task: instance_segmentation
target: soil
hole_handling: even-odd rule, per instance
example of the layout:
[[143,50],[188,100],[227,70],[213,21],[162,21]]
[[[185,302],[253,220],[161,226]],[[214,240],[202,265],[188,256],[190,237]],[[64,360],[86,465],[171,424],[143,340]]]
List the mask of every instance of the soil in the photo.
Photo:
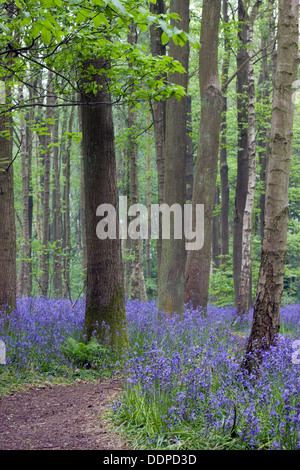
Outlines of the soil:
[[95,383],[81,382],[71,385],[46,385],[11,394],[0,398],[0,450],[125,450],[127,445],[126,439],[113,431],[105,414],[107,409],[121,392],[121,386],[118,379],[106,379]]

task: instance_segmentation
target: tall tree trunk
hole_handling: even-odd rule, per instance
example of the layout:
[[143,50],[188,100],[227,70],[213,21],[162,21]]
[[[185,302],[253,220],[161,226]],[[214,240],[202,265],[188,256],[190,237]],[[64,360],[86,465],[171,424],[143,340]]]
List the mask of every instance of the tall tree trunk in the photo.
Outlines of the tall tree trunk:
[[[21,284],[21,295],[26,297],[30,296],[30,245],[29,212],[29,163],[27,159],[27,150],[28,142],[26,139],[26,133],[24,117],[21,116],[20,126],[21,150],[22,182],[22,236],[23,240],[22,253],[22,258],[21,264],[23,268],[19,271],[22,273]],[[23,86],[20,86],[19,97],[21,103],[23,100]]]
[[[34,134],[31,127],[34,121],[35,112],[35,108],[31,107],[29,110],[27,120],[28,124],[26,128],[27,155],[28,181],[29,194],[28,195],[28,214],[29,236],[29,250],[30,254],[29,273],[29,296],[31,295],[32,289],[32,252],[31,243],[33,231],[33,210],[34,206],[33,195],[32,167],[33,152]],[[33,83],[33,87],[29,86],[29,96],[31,100],[34,100],[35,93],[36,79]]]
[[[138,166],[138,147],[136,137],[136,113],[131,107],[128,112],[128,132],[129,130],[127,153],[127,157],[130,163],[130,205],[139,204]],[[146,294],[145,283],[143,268],[142,243],[142,238],[135,238],[131,240],[131,252],[132,256],[131,267],[131,298],[136,299],[138,298],[144,301],[146,300],[145,295]]]
[[[0,215],[0,238],[1,242],[0,247],[0,311],[6,308],[11,309],[15,308],[16,304],[17,272],[16,274],[16,232],[14,212],[13,166],[12,161],[12,118],[11,114],[0,113]],[[10,89],[5,85],[5,92],[8,100],[10,96]],[[1,134],[9,133],[9,137]]]
[[266,192],[265,219],[265,225],[258,285],[254,308],[253,323],[246,351],[246,361],[245,368],[250,371],[253,367],[253,360],[248,354],[258,352],[258,362],[260,358],[259,350],[267,349],[274,344],[280,327],[280,306],[283,289],[283,283],[287,249],[288,197],[289,177],[292,146],[294,107],[292,96],[292,84],[297,78],[299,29],[299,7],[298,0],[279,0],[277,61],[272,109],[270,155],[268,170]]
[[[262,49],[267,47],[268,42],[271,42],[271,58],[268,62],[268,55],[263,55],[261,63],[261,69],[259,78],[258,87],[262,86],[262,91],[258,90],[258,99],[266,106],[271,106],[272,97],[269,83],[273,84],[274,80],[275,66],[275,49],[274,45],[275,35],[274,6],[274,0],[269,0],[268,3],[270,10],[269,16],[270,21],[267,27],[262,28],[261,35],[261,47]],[[264,119],[263,122],[263,127],[260,131],[259,138],[259,144],[260,150],[259,154],[260,174],[260,182],[262,185],[261,192],[259,198],[259,207],[260,211],[259,216],[259,225],[261,241],[261,245],[263,243],[264,225],[265,201],[266,178],[270,147],[270,131]],[[270,118],[266,122],[270,125]]]
[[60,178],[59,153],[59,149],[57,145],[59,141],[58,133],[59,129],[59,120],[53,109],[52,118],[56,119],[53,128],[53,163],[54,185],[52,194],[53,216],[53,234],[52,241],[56,243],[53,249],[53,285],[54,295],[60,299],[62,296],[62,264],[61,260],[62,240],[62,224],[61,201]]
[[[186,201],[186,154],[187,102],[186,95],[179,101],[175,98],[168,99],[166,106],[166,121],[164,155],[164,202],[170,207],[174,204],[179,205],[183,213],[184,205]],[[158,290],[158,309],[171,315],[175,312],[179,314],[183,314],[184,304],[184,277],[186,256],[185,249],[185,239],[183,234],[182,239],[175,239],[174,228],[174,221],[170,216],[170,239],[163,239],[161,257]],[[180,85],[187,89],[188,75],[189,47],[188,42],[182,47],[177,46],[171,41],[169,48],[169,55],[180,62],[187,72],[183,74],[175,73],[168,78],[172,83]],[[187,32],[189,31],[189,1],[171,0],[170,5],[170,11],[178,14],[182,21],[177,26]]]
[[[43,160],[44,170],[42,182],[43,186],[43,190],[42,207],[43,211],[42,232],[42,249],[40,262],[41,270],[41,275],[39,284],[42,295],[47,296],[49,287],[49,243],[50,237],[49,233],[50,217],[50,181],[51,153],[50,146],[51,142],[52,126],[48,121],[47,126],[48,128],[47,135],[45,135]],[[47,99],[47,104],[52,105],[52,72],[48,72]],[[51,107],[47,106],[47,119],[51,119]]]
[[201,250],[188,252],[187,261],[185,287],[185,302],[191,302],[194,307],[200,306],[206,308],[208,300],[208,295],[211,261],[212,231],[212,221],[218,163],[218,156],[222,103],[222,97],[218,74],[218,47],[219,25],[221,0],[205,0],[203,4],[201,28],[199,62],[199,74],[201,101],[201,110],[198,151],[194,178],[193,207],[197,204],[204,204],[204,244]]
[[[156,158],[158,178],[158,197],[160,206],[164,201],[164,151],[166,103],[162,100],[154,102],[152,111],[153,115],[154,128],[155,142]],[[153,56],[162,56],[166,54],[166,48],[162,43],[161,38],[162,32],[161,28],[157,28],[155,24],[150,27],[150,38],[151,52]],[[161,230],[160,228],[159,236],[157,240],[157,285],[159,285],[159,280],[161,260],[162,241],[161,234]],[[164,0],[156,0],[156,3],[150,3],[150,12],[156,14],[165,14],[165,7]],[[160,226],[161,228],[161,216],[160,218]]]
[[193,189],[194,169],[194,163],[193,158],[194,154],[192,134],[192,98],[189,94],[187,97],[187,141],[186,164],[186,201],[192,202]]
[[219,245],[220,237],[220,220],[219,213],[214,211],[217,211],[217,207],[219,204],[219,189],[220,188],[216,187],[215,192],[214,205],[213,212],[214,212],[212,224],[212,256],[213,268],[217,268],[217,270],[220,266],[220,243]]
[[249,20],[248,14],[245,8],[244,0],[238,0],[238,19],[240,23],[238,36],[240,44],[237,56],[237,68],[239,71],[237,75],[236,87],[237,97],[237,112],[238,134],[237,169],[237,175],[235,199],[234,221],[233,228],[233,270],[235,297],[235,305],[238,305],[239,282],[241,269],[242,241],[243,225],[243,218],[246,200],[248,183],[248,145],[247,122],[248,118],[247,103],[248,69],[248,63],[241,68],[239,67],[248,59],[247,42],[247,32]]
[[[136,133],[137,119],[137,113],[133,106],[128,108],[128,130],[129,132],[127,148],[127,157],[130,163],[130,204],[133,205],[140,203],[139,196],[138,167],[138,145]],[[131,240],[131,251],[132,255],[131,270],[131,298],[146,301],[146,291],[143,266],[143,247],[141,238],[135,238]],[[137,30],[133,27],[129,35],[128,40],[129,44],[137,44]]]
[[242,248],[241,265],[241,269],[239,285],[238,306],[238,311],[241,315],[249,313],[249,304],[251,296],[251,286],[252,288],[251,277],[252,273],[251,266],[252,223],[252,219],[254,207],[254,203],[256,176],[256,146],[255,123],[256,118],[255,111],[255,85],[252,46],[254,21],[261,2],[257,1],[251,12],[249,23],[247,37],[249,59],[248,70],[248,158],[249,162],[247,194],[243,219]]
[[[65,206],[64,217],[64,260],[63,264],[64,280],[64,296],[67,297],[67,295],[71,296],[70,287],[70,267],[71,245],[71,237],[70,214],[70,189],[71,181],[70,183],[71,159],[71,152],[72,138],[66,138],[65,152],[63,157],[64,175],[64,202]],[[67,131],[71,134],[73,131],[74,107],[72,107],[69,118],[68,127]],[[83,211],[83,202],[84,201],[80,200],[80,210]],[[81,216],[81,222],[85,222],[82,219],[82,213]],[[84,228],[82,228],[82,232],[84,235]],[[82,167],[84,165],[81,163]],[[82,200],[82,193],[81,198]]]
[[[151,180],[151,142],[150,140],[151,136],[151,132],[148,128],[148,137],[147,160],[147,199],[148,221],[148,236],[146,240],[146,275],[147,279],[151,279],[151,265],[150,246],[151,240],[150,242],[151,234],[151,184],[150,186]],[[150,120],[148,115],[148,125],[150,125]]]
[[[229,248],[229,188],[228,173],[227,150],[227,101],[226,90],[223,96],[222,110],[221,131],[220,160],[220,172],[221,194],[221,208],[220,215],[221,225],[220,229],[221,247],[221,253],[222,257],[220,261],[221,265],[224,265],[228,263]],[[224,84],[228,78],[230,54],[230,42],[229,42],[227,30],[225,30],[224,47],[224,56],[222,66],[222,83]],[[227,25],[229,21],[228,8],[228,0],[223,0],[223,22]]]
[[[125,304],[123,271],[118,218],[119,208],[115,153],[114,130],[110,95],[107,88],[108,84],[107,76],[96,72],[102,69],[106,70],[110,65],[107,60],[99,58],[83,62],[84,72],[80,85],[83,89],[82,98],[84,103],[81,108],[82,114],[82,135],[84,169],[85,206],[86,228],[87,266],[86,304],[84,327],[87,341],[94,334],[104,343],[108,340],[109,345],[119,351],[128,344]],[[116,238],[99,239],[96,233],[97,224],[99,220],[96,214],[97,209],[100,204],[110,204],[116,209]],[[85,85],[90,86],[91,81],[97,84],[97,93],[87,91]],[[85,75],[91,69],[90,78]],[[99,103],[95,107],[95,102]]]

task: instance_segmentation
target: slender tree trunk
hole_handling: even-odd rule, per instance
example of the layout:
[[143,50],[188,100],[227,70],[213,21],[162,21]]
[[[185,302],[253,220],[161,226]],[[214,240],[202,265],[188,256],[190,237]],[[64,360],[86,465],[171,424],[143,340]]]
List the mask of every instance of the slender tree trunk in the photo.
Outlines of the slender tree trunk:
[[194,180],[193,205],[204,204],[204,244],[201,250],[188,252],[187,261],[185,287],[185,302],[191,302],[194,307],[200,306],[206,308],[208,300],[208,295],[211,261],[212,231],[212,221],[218,163],[218,156],[222,103],[222,97],[218,74],[218,41],[221,0],[205,0],[203,3],[199,60],[199,72],[201,103],[201,110],[198,151]]
[[[86,228],[85,205],[85,198],[84,175],[84,161],[81,157],[81,168],[80,191],[80,213],[82,232],[82,265],[83,287],[84,294],[86,290],[86,284],[87,262],[87,257],[86,234]],[[78,118],[78,122],[79,132],[83,133],[82,132],[82,113],[79,107]]]
[[[147,161],[147,198],[148,220],[148,237],[146,240],[146,275],[147,279],[151,279],[151,265],[150,246],[151,240],[150,242],[151,232],[151,184],[150,186],[151,178],[151,154],[150,137],[151,133],[149,128],[148,133],[148,138]],[[150,120],[148,115],[148,125],[150,124]]]
[[[63,159],[64,171],[64,201],[65,205],[64,218],[64,261],[63,265],[64,279],[64,295],[67,296],[67,293],[70,297],[70,267],[71,245],[71,236],[70,213],[70,188],[71,182],[70,178],[71,164],[71,151],[72,139],[67,137],[66,142],[65,151]],[[72,107],[69,118],[68,127],[68,132],[72,133],[73,129],[74,111],[74,107]],[[81,199],[80,204],[80,210],[83,210],[83,202]],[[84,235],[84,228],[82,228],[82,232]],[[81,216],[81,222],[82,220],[82,214]],[[81,163],[82,167],[84,165]],[[82,193],[81,198],[82,200]]]
[[[43,136],[45,137],[44,144],[45,144],[43,158],[44,173],[43,176],[43,197],[42,208],[43,212],[42,231],[42,248],[40,264],[41,268],[41,275],[39,283],[42,295],[47,296],[49,287],[49,244],[50,236],[49,232],[50,220],[50,179],[51,157],[51,151],[49,147],[51,143],[52,125],[48,123],[47,125],[48,129],[47,135]],[[52,72],[48,72],[47,99],[47,104],[52,105]],[[51,119],[51,107],[47,107],[47,119]]]
[[[16,292],[17,284],[16,261],[16,232],[14,212],[13,168],[12,159],[12,119],[11,114],[0,113],[0,118],[0,210],[0,238],[1,242],[0,247],[0,314],[3,309],[14,309],[16,305]],[[5,90],[8,99],[10,96],[10,90],[6,85]],[[4,137],[1,133],[9,133],[9,137]]]
[[[30,294],[30,244],[29,221],[29,162],[27,160],[27,148],[28,142],[26,139],[26,133],[24,117],[21,115],[20,127],[21,149],[22,181],[22,236],[23,240],[22,255],[23,260],[21,262],[22,267],[21,271],[22,275],[20,285],[21,283],[21,295],[28,297]],[[23,89],[21,85],[19,95],[20,102],[23,102]]]
[[186,201],[192,202],[193,188],[194,170],[194,166],[193,155],[194,157],[193,140],[191,135],[192,131],[192,98],[189,94],[187,97],[187,141],[186,164]]
[[[107,88],[108,83],[106,74],[96,72],[102,69],[106,69],[110,66],[106,59],[99,58],[84,62],[85,79],[83,76],[80,85],[83,89],[82,98],[84,103],[81,109],[82,113],[82,134],[84,169],[85,206],[86,228],[87,265],[86,306],[84,327],[87,342],[95,334],[101,341],[120,351],[124,347],[128,346],[125,304],[123,271],[118,219],[119,209],[113,121],[110,95]],[[116,238],[99,239],[96,230],[99,219],[96,215],[97,208],[102,204],[110,204],[116,209]],[[87,91],[85,85],[89,86],[91,81],[97,84],[97,93]],[[87,78],[86,73],[91,69],[91,76]],[[95,106],[95,102],[102,103]]]
[[279,0],[277,61],[272,109],[270,153],[266,190],[265,225],[259,277],[252,327],[246,351],[246,361],[245,368],[250,371],[254,365],[253,360],[248,354],[258,352],[258,362],[260,358],[259,350],[267,349],[274,344],[280,327],[280,306],[283,289],[283,283],[287,249],[288,194],[290,166],[292,146],[294,107],[292,96],[292,84],[297,78],[299,29],[299,7],[298,0]]
[[[218,213],[213,214],[212,229],[212,256],[213,268],[217,268],[217,270],[220,266],[220,243],[219,245],[220,237],[220,218]],[[215,194],[214,203],[214,207],[213,211],[214,213],[217,209],[218,204],[219,206],[219,189],[220,188],[216,187]]]
[[248,183],[248,145],[247,122],[248,118],[247,103],[248,69],[248,64],[243,66],[240,70],[240,66],[248,59],[247,42],[247,33],[249,18],[244,4],[244,0],[238,0],[238,19],[240,23],[238,35],[240,42],[237,58],[237,67],[239,71],[237,75],[236,87],[237,95],[237,111],[238,133],[237,170],[237,175],[235,199],[234,221],[233,228],[233,268],[235,299],[235,304],[237,308],[238,302],[239,284],[241,268],[242,242],[243,224],[243,218],[246,200]]
[[[227,150],[227,101],[226,90],[223,96],[222,110],[221,131],[220,160],[220,172],[221,194],[221,206],[220,217],[221,225],[220,229],[221,247],[221,253],[222,257],[220,261],[221,265],[224,265],[228,263],[229,248],[229,188],[228,173]],[[224,57],[222,65],[222,83],[225,83],[228,77],[230,52],[230,45],[227,34],[225,30],[224,49]],[[228,0],[223,0],[223,20],[226,25],[229,21],[228,10]]]
[[[27,162],[28,174],[28,186],[29,190],[28,199],[28,214],[29,236],[29,251],[30,255],[29,272],[29,296],[31,295],[32,289],[32,250],[31,245],[33,230],[33,211],[34,205],[33,196],[32,165],[33,153],[33,149],[34,135],[31,126],[34,123],[35,109],[36,108],[32,107],[29,110],[27,119],[28,123],[26,130],[27,153],[27,157],[28,163]],[[29,86],[29,93],[30,99],[34,100],[36,81],[33,82],[33,87]]]
[[[136,112],[130,107],[128,114],[128,128],[129,132],[127,152],[127,157],[130,163],[130,205],[139,204],[138,166],[138,147],[135,133],[136,127]],[[143,268],[142,243],[142,238],[131,239],[131,252],[132,256],[131,267],[131,298],[136,299],[138,298],[145,301],[145,282]]]
[[[127,150],[127,157],[130,163],[130,204],[133,205],[140,203],[139,196],[138,167],[138,145],[136,133],[137,119],[137,113],[133,106],[128,109],[128,130],[129,132]],[[146,291],[143,266],[143,247],[141,238],[136,238],[131,240],[131,251],[132,255],[131,270],[131,298],[146,301]],[[137,32],[136,28],[132,28],[127,41],[131,44],[137,44]]]
[[[166,106],[166,118],[164,160],[164,202],[170,207],[174,204],[179,205],[183,214],[184,205],[186,201],[186,154],[187,100],[184,96],[179,102],[176,98],[168,98]],[[184,277],[186,256],[185,249],[185,239],[183,233],[181,239],[175,239],[175,223],[170,217],[170,239],[163,239],[161,257],[158,288],[158,309],[171,315],[175,312],[179,314],[183,314],[184,304]],[[169,55],[180,62],[187,72],[183,74],[175,73],[169,78],[172,83],[180,85],[187,89],[188,74],[189,46],[187,42],[183,47],[177,46],[171,40],[169,48]],[[189,31],[189,1],[171,0],[170,5],[170,11],[178,14],[182,21],[177,26],[187,32]]]
[[[62,264],[61,260],[62,244],[62,223],[61,202],[60,179],[59,154],[59,149],[56,145],[59,141],[58,133],[59,129],[59,121],[57,116],[53,129],[53,163],[54,185],[52,194],[53,214],[53,242],[55,242],[55,246],[53,249],[53,285],[54,295],[60,299],[62,296]],[[53,119],[55,119],[55,113],[53,109]]]
[[[152,111],[153,115],[155,142],[156,157],[158,180],[158,197],[160,206],[164,201],[164,149],[166,109],[166,103],[161,100],[154,102]],[[162,44],[161,39],[162,32],[161,28],[157,28],[155,24],[150,27],[150,38],[151,52],[153,56],[162,56],[166,54],[166,47]],[[159,285],[159,280],[161,260],[162,241],[161,234],[161,216],[160,219],[160,226],[159,237],[157,240],[157,285]],[[156,14],[165,14],[165,7],[164,0],[156,0],[156,3],[150,3],[150,12]]]
[[256,145],[255,122],[256,118],[255,111],[255,89],[254,68],[252,55],[252,45],[254,21],[261,2],[257,2],[251,12],[248,30],[248,52],[250,60],[248,66],[248,158],[249,162],[247,195],[243,219],[242,248],[241,265],[241,269],[239,285],[238,310],[239,314],[245,314],[249,313],[252,283],[251,278],[252,273],[251,266],[252,223],[253,212],[254,208],[254,202],[256,178]]
[[[274,0],[269,0],[268,3],[270,10],[269,16],[270,20],[268,27],[261,32],[261,47],[266,49],[267,43],[271,42],[271,58],[268,62],[268,56],[262,56],[261,67],[259,81],[259,86],[262,86],[262,92],[259,91],[258,98],[265,106],[271,106],[272,96],[269,83],[274,84],[275,62],[275,51],[274,44],[275,32],[274,9]],[[259,207],[260,211],[259,216],[259,225],[261,241],[261,245],[263,243],[265,204],[265,199],[266,179],[270,147],[270,130],[264,123],[265,122],[270,125],[270,119],[263,121],[263,127],[260,132],[259,141],[260,152],[259,153],[260,175],[260,182],[263,186],[259,197]]]

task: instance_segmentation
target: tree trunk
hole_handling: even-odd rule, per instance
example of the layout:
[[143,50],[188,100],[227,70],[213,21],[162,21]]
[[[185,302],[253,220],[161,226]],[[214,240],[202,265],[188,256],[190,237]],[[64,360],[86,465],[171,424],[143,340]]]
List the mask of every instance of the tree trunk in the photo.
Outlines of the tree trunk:
[[[118,217],[119,210],[116,171],[114,132],[110,94],[107,89],[107,76],[96,72],[110,67],[106,59],[99,58],[92,60],[85,61],[83,65],[85,77],[82,76],[80,85],[83,90],[82,99],[84,103],[81,108],[82,114],[82,134],[84,171],[87,263],[86,307],[84,326],[87,341],[95,334],[102,342],[119,351],[128,345],[125,304],[123,272]],[[97,207],[102,204],[110,204],[116,209],[116,238],[99,239],[96,233],[98,219],[96,215]],[[92,81],[97,85],[96,93],[87,90],[85,85],[89,86]],[[90,69],[92,71],[90,77],[85,76]]]
[[[136,129],[136,113],[131,107],[128,111],[128,128],[129,134],[128,138],[127,157],[130,163],[130,205],[134,205],[139,203],[138,167],[138,147],[135,133]],[[131,298],[134,299],[146,300],[145,295],[146,292],[143,268],[142,238],[135,238],[131,240],[131,252],[132,256],[131,267]]]
[[[154,128],[155,142],[156,158],[158,178],[158,197],[160,206],[164,201],[164,151],[166,103],[162,100],[154,102],[152,111],[153,115]],[[150,27],[150,38],[151,52],[153,56],[162,56],[166,54],[166,47],[162,44],[161,39],[162,32],[161,28],[157,28],[155,24]],[[156,14],[165,14],[165,7],[164,0],[156,0],[156,3],[150,3],[150,12]],[[157,241],[157,285],[159,285],[159,279],[161,260],[162,241],[161,234],[161,229]],[[161,216],[160,218],[160,226],[161,224]]]
[[222,103],[222,97],[218,74],[218,42],[221,1],[217,0],[212,1],[204,0],[203,5],[201,29],[199,61],[199,72],[201,103],[201,110],[198,151],[194,180],[193,205],[204,204],[204,244],[201,250],[188,252],[187,261],[185,287],[185,302],[191,302],[194,308],[199,306],[206,308],[208,300],[208,295],[211,259],[212,233],[212,223],[218,161],[218,156]]
[[[70,267],[71,245],[71,238],[70,215],[70,176],[71,164],[70,160],[71,152],[72,138],[66,138],[65,152],[63,157],[64,175],[64,202],[65,206],[64,217],[64,261],[63,265],[64,279],[64,294],[65,298],[68,294],[71,298],[70,285]],[[72,133],[73,129],[74,111],[74,107],[72,107],[69,118],[68,127],[68,132]],[[82,201],[80,201],[80,208],[82,208]],[[84,228],[82,228],[82,232],[84,233]],[[82,215],[81,220],[82,222]]]
[[219,189],[217,186],[215,190],[214,206],[213,211],[215,214],[213,215],[212,228],[212,258],[213,268],[219,269],[220,265],[220,242],[219,244],[220,238],[220,220],[219,213],[215,213],[219,204]]
[[[221,194],[220,230],[221,246],[221,253],[222,257],[220,261],[221,265],[224,265],[228,263],[229,248],[229,188],[228,173],[227,150],[227,101],[226,90],[223,96],[222,110],[221,131],[220,160],[220,172]],[[229,67],[230,44],[227,35],[227,31],[225,31],[224,48],[224,57],[222,67],[222,83],[225,83],[228,77]],[[223,20],[226,25],[229,21],[228,10],[228,0],[223,0]]]
[[265,214],[265,225],[259,277],[252,327],[246,351],[246,360],[245,369],[252,370],[254,363],[249,353],[257,352],[258,363],[260,359],[259,350],[266,349],[275,344],[280,325],[280,309],[287,249],[288,195],[290,165],[292,146],[294,107],[292,96],[292,84],[297,78],[299,27],[299,7],[298,0],[279,0],[277,61],[272,109],[271,128],[270,155],[267,179]]
[[[136,131],[137,113],[133,106],[128,109],[128,131],[129,133],[127,141],[127,157],[130,163],[130,205],[140,204],[139,195],[138,168],[138,145]],[[143,266],[143,248],[142,239],[139,237],[131,240],[131,251],[132,255],[131,270],[131,298],[146,301],[146,291]],[[137,30],[133,27],[129,35],[128,40],[129,44],[137,44]]]
[[[51,151],[49,147],[51,143],[52,125],[47,123],[48,130],[46,136],[45,134],[43,161],[44,170],[42,182],[43,188],[42,208],[43,210],[42,233],[42,249],[40,263],[41,271],[41,275],[39,284],[42,296],[48,296],[49,280],[49,242],[50,238],[49,234],[50,216],[50,179],[51,157]],[[52,72],[48,72],[47,99],[47,104],[52,105]],[[51,119],[51,107],[47,107],[47,119]]]
[[[147,279],[151,279],[151,262],[150,247],[151,239],[150,241],[151,235],[151,184],[150,186],[151,178],[151,151],[150,140],[151,132],[148,128],[148,138],[147,161],[147,199],[148,221],[148,236],[146,240],[146,275]],[[150,123],[149,115],[148,118],[148,127]]]
[[[0,206],[0,238],[1,242],[0,247],[0,314],[3,309],[14,309],[16,306],[16,290],[17,284],[16,261],[16,232],[14,212],[13,168],[12,159],[12,118],[10,114],[1,113],[0,116]],[[9,99],[10,94],[10,90],[7,85],[5,88],[6,95]],[[9,133],[8,137],[3,136],[2,133]]]
[[[184,205],[186,201],[186,156],[187,102],[186,95],[179,101],[175,98],[168,99],[166,105],[166,116],[164,162],[164,202],[170,207],[174,204],[179,205],[183,214]],[[179,314],[183,314],[184,304],[184,277],[186,256],[185,249],[185,239],[183,233],[181,239],[176,239],[174,235],[174,222],[170,216],[170,239],[163,239],[161,257],[158,288],[158,309],[171,315],[175,312]],[[169,55],[180,62],[187,72],[183,74],[175,73],[168,78],[172,83],[180,85],[187,89],[188,75],[189,48],[188,41],[183,47],[177,46],[171,40],[169,48]],[[189,1],[171,0],[170,5],[170,11],[178,14],[182,21],[177,26],[187,32],[189,31]]]
[[233,270],[235,297],[235,304],[237,308],[238,302],[239,284],[241,268],[242,242],[243,224],[243,218],[246,200],[248,183],[248,145],[247,122],[248,118],[247,103],[248,69],[248,64],[243,66],[240,70],[241,65],[248,59],[247,42],[247,33],[249,18],[244,5],[244,0],[238,0],[238,19],[240,23],[238,36],[240,41],[240,45],[237,57],[237,67],[239,71],[237,75],[236,87],[237,97],[237,112],[238,134],[237,169],[237,174],[233,232]]
[[56,244],[53,248],[53,286],[54,296],[58,298],[62,298],[62,264],[61,260],[62,242],[62,223],[61,202],[60,179],[59,156],[59,149],[56,144],[59,142],[58,133],[59,121],[53,109],[52,118],[56,120],[53,129],[53,163],[54,185],[52,194],[53,220],[53,234],[52,241]]
[[[20,126],[21,150],[22,182],[22,237],[23,239],[21,268],[22,277],[20,281],[21,289],[20,294],[26,297],[30,296],[30,244],[29,221],[29,163],[27,159],[27,147],[28,143],[26,139],[26,134],[24,117],[21,116]],[[21,85],[19,95],[20,102],[23,102],[23,89]]]
[[[262,87],[262,91],[258,93],[258,99],[266,106],[271,106],[272,95],[269,83],[273,84],[274,80],[275,66],[275,55],[273,42],[275,37],[274,5],[274,0],[269,0],[268,2],[270,10],[269,16],[270,20],[268,27],[262,28],[261,37],[261,48],[266,48],[267,44],[271,41],[271,59],[268,63],[268,56],[262,56],[261,68],[258,85]],[[266,123],[270,124],[270,119],[266,120],[263,116],[262,123],[263,128],[260,130],[259,137],[259,144],[260,150],[259,154],[260,174],[260,182],[262,186],[259,198],[259,227],[261,240],[261,244],[263,243],[264,225],[265,197],[266,179],[270,147],[270,129],[264,124]]]
[[252,54],[252,45],[254,21],[261,2],[257,2],[251,12],[247,35],[248,51],[249,56],[248,71],[248,158],[249,162],[247,195],[243,219],[242,248],[241,265],[241,269],[239,285],[238,310],[239,314],[248,314],[250,305],[251,291],[252,284],[251,279],[252,272],[251,267],[252,222],[254,203],[256,176],[256,146],[255,123],[256,118],[255,111],[255,89],[254,70]]
[[192,98],[189,94],[187,97],[187,141],[186,164],[186,201],[191,204],[192,200],[193,190],[194,169],[194,165],[193,156],[194,156],[193,141],[191,133],[192,133]]

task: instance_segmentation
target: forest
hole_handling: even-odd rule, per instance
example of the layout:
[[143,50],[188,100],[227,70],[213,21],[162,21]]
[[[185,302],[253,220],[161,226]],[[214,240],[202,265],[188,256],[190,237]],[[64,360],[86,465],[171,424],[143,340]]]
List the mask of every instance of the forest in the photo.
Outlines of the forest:
[[[194,450],[300,450],[300,309],[300,138],[299,3],[295,0],[0,0],[0,398],[31,384],[89,382],[121,376],[122,393],[107,413],[113,425],[129,439],[131,449]],[[6,448],[0,436],[0,450]]]

